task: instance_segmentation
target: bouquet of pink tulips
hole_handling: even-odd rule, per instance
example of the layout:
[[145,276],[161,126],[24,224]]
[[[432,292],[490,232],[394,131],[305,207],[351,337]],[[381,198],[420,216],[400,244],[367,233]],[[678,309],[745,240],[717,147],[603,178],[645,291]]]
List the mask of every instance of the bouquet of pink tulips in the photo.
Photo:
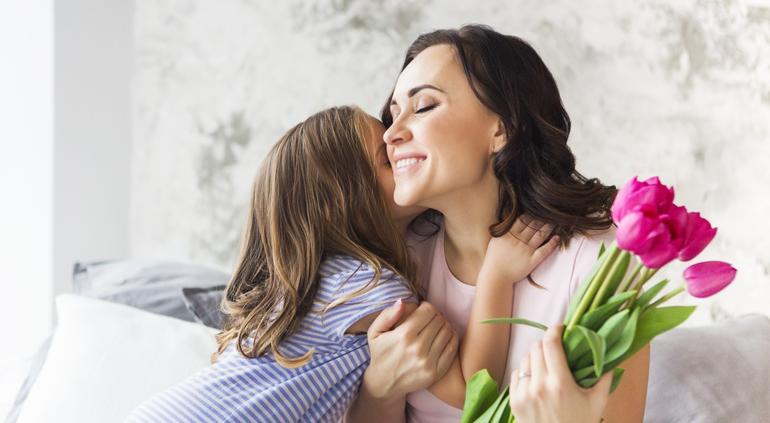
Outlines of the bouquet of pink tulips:
[[[634,178],[619,191],[612,207],[612,219],[617,226],[616,239],[609,247],[602,246],[596,263],[569,305],[564,322],[562,342],[570,369],[577,383],[584,387],[591,387],[606,373],[613,372],[612,391],[616,388],[623,374],[620,364],[648,344],[654,337],[683,323],[694,312],[695,306],[661,306],[667,301],[685,290],[682,286],[663,294],[668,281],[663,280],[641,291],[661,267],[676,259],[686,262],[696,257],[714,238],[716,231],[700,214],[674,204],[674,190],[660,183],[657,176],[641,182]],[[511,414],[507,389],[499,393],[497,383],[483,370],[474,375],[468,383],[462,422],[515,422],[515,417]],[[736,269],[724,262],[709,261],[692,265],[684,271],[685,286],[690,295],[701,298],[711,296],[726,287],[735,277]],[[547,330],[543,324],[517,318],[502,318],[485,321],[491,323],[524,324]],[[639,264],[630,269],[633,254],[638,258]]]

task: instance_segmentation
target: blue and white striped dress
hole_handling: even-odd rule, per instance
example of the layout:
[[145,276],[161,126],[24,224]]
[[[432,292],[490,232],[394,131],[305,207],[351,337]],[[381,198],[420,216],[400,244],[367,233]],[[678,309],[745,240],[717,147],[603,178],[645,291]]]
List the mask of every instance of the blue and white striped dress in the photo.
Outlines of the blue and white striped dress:
[[319,287],[313,309],[303,320],[300,330],[285,340],[280,347],[283,354],[289,357],[301,356],[311,348],[315,349],[312,360],[304,366],[294,369],[287,369],[280,366],[270,354],[253,359],[242,357],[232,342],[214,364],[203,369],[182,382],[145,401],[128,416],[126,422],[335,422],[340,419],[356,397],[365,369],[369,362],[369,352],[366,335],[352,335],[344,333],[351,325],[366,316],[384,309],[399,299],[412,302],[416,301],[405,282],[391,271],[383,268],[378,284],[369,291],[327,311],[322,315],[318,312],[330,302],[368,286],[374,277],[374,272],[368,265],[350,257],[337,255],[325,260],[320,268]]

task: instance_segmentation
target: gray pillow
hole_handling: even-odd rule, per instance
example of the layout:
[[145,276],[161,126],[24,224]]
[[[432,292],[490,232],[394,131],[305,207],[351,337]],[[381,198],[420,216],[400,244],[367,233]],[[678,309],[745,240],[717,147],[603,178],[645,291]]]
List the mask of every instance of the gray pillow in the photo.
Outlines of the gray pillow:
[[224,294],[225,285],[206,288],[196,288],[188,287],[181,289],[186,307],[194,316],[195,320],[207,326],[218,329],[223,328],[226,317],[220,307],[221,302]]
[[675,329],[654,339],[651,344],[650,374],[645,414],[645,423],[750,422],[770,422],[770,318],[757,314],[750,314],[741,317],[701,327]]
[[185,263],[153,260],[129,259],[81,263],[75,263],[73,275],[73,287],[76,294],[132,306],[144,310],[189,321],[196,322],[195,317],[185,305],[182,288],[207,288],[224,285],[229,281],[229,275],[219,270],[199,265]]

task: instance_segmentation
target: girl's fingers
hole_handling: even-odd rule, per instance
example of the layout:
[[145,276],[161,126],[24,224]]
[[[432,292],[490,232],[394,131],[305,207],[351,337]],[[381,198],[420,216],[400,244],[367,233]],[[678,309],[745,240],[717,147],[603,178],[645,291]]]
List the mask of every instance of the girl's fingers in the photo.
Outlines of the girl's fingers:
[[535,266],[542,262],[546,258],[554,251],[558,248],[560,239],[558,236],[554,236],[545,244],[540,247],[533,253],[532,257],[532,261],[535,265]]
[[514,232],[514,235],[519,239],[528,244],[530,244],[531,239],[535,236],[544,224],[544,223],[533,219],[528,216],[523,215],[519,218],[522,219],[523,226],[517,232],[519,233]]
[[534,248],[540,247],[543,243],[551,234],[553,232],[554,226],[553,224],[543,224],[532,237],[530,240],[529,245]]

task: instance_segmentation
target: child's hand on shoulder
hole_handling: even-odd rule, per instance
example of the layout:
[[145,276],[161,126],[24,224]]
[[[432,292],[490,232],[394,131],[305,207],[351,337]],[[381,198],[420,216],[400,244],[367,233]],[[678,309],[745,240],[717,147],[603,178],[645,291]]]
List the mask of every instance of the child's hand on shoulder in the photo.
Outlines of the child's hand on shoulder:
[[500,283],[514,283],[526,278],[534,269],[559,246],[559,236],[553,236],[544,244],[553,231],[553,225],[545,224],[525,214],[516,219],[509,233],[499,237],[494,237],[490,240],[481,271],[491,275],[491,279]]

